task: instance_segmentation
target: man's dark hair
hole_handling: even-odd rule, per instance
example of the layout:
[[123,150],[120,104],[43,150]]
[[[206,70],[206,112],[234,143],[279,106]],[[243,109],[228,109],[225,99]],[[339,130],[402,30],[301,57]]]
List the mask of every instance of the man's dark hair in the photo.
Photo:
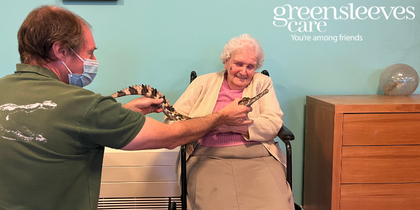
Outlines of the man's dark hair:
[[85,40],[84,39],[83,25],[89,26],[89,24],[83,19],[77,15],[65,9],[51,6],[41,6],[30,12],[22,24],[18,32],[18,45],[21,63],[28,64],[32,61],[35,61],[40,66],[56,59],[51,52],[52,47],[55,42],[61,42],[62,45],[66,45],[74,50],[78,52],[83,45]]

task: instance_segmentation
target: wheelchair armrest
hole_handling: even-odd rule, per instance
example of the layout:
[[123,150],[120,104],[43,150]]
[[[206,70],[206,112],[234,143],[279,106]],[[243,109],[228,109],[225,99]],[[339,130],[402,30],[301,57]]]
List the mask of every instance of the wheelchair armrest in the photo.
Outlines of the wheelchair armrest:
[[284,124],[280,129],[278,133],[278,137],[282,140],[284,141],[287,140],[294,140],[295,138],[295,137],[292,131],[288,129]]

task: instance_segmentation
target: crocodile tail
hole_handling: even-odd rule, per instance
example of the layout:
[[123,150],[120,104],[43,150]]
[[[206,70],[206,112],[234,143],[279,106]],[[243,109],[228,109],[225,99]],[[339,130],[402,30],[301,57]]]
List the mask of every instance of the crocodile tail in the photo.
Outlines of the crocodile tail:
[[140,84],[142,85],[138,85],[130,86],[119,91],[118,91],[110,96],[116,98],[131,95],[142,95],[149,98],[157,98],[155,99],[163,98],[165,104],[167,101],[165,97],[162,93],[149,85]]

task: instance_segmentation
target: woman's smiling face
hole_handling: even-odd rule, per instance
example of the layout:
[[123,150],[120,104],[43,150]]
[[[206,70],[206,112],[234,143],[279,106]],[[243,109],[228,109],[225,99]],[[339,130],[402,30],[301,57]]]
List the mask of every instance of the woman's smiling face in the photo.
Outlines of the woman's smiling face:
[[233,90],[238,90],[243,89],[248,86],[252,79],[254,75],[256,69],[257,63],[257,53],[252,47],[246,47],[242,49],[235,52],[227,62],[225,62],[225,68],[227,71],[227,80],[229,87]]

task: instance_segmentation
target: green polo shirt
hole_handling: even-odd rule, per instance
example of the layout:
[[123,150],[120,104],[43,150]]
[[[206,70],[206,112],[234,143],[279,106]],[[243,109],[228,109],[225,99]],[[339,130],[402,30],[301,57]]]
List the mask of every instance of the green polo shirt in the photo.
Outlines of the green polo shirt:
[[104,147],[121,148],[127,145],[140,131],[145,121],[145,116],[124,108],[111,97],[93,93],[88,90],[61,82],[53,72],[40,66],[17,64],[16,73],[0,78],[0,209],[15,210],[59,210],[63,209],[76,210],[92,210],[97,208],[99,193]]

